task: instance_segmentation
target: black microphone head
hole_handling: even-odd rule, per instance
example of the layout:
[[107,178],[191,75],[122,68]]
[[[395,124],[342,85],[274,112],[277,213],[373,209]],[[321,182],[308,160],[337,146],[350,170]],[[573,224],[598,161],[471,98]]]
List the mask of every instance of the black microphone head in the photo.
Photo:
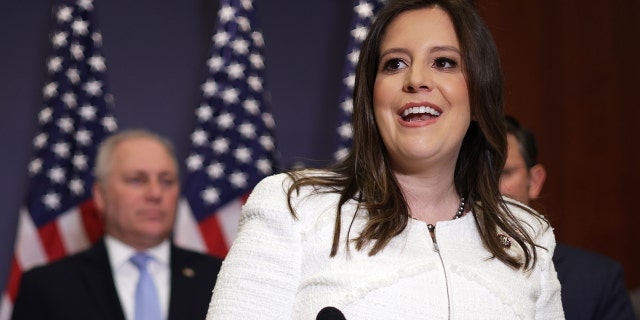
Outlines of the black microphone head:
[[322,309],[321,309],[316,318],[316,320],[346,320],[346,319],[343,313],[338,309],[334,307],[329,306]]

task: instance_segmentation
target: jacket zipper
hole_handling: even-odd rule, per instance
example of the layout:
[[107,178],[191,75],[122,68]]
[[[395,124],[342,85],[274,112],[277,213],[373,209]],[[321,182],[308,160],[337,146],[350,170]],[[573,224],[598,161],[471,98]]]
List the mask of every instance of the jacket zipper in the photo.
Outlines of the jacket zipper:
[[448,280],[447,273],[443,259],[438,246],[436,237],[435,232],[435,225],[431,224],[426,224],[433,242],[433,250],[438,254],[443,270],[445,279],[445,283],[447,295],[447,303],[448,315],[447,319],[451,320],[451,308],[450,289],[448,284]]

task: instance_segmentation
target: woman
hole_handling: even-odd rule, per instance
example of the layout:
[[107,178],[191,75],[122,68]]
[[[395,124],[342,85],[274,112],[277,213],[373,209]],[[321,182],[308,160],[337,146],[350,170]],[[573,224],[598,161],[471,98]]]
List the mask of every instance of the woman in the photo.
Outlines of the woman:
[[543,218],[528,209],[506,204],[499,195],[498,182],[505,159],[506,145],[502,100],[502,76],[497,52],[487,28],[465,0],[401,0],[390,2],[378,15],[361,50],[354,95],[354,148],[343,161],[326,170],[298,171],[266,178],[254,190],[243,210],[239,233],[225,261],[212,296],[208,319],[312,319],[326,306],[337,307],[349,319],[563,319],[559,285],[551,260],[555,242],[551,229]]

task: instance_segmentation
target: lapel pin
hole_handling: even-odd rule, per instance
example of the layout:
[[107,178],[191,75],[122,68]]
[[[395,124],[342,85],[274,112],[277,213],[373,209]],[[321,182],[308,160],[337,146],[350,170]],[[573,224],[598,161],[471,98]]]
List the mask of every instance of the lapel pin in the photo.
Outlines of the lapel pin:
[[183,269],[183,274],[185,277],[192,278],[196,275],[195,274],[194,270],[188,267],[187,267]]

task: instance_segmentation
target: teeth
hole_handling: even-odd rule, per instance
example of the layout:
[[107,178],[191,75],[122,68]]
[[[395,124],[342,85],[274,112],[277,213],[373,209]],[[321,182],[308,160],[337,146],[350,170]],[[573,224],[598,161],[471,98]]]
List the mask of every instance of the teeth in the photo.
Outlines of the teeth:
[[420,106],[418,107],[412,107],[407,109],[403,112],[402,116],[405,117],[411,114],[422,114],[427,113],[431,115],[436,117],[440,115],[440,112],[436,111],[435,109],[431,107]]

